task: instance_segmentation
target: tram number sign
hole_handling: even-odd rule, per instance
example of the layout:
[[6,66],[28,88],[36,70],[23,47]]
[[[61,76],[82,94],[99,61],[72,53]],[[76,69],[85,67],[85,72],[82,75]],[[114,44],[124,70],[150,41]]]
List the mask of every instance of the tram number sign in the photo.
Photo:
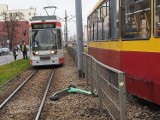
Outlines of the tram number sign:
[[55,28],[55,23],[35,23],[33,24],[32,25],[32,29],[42,29],[51,28]]
[[50,59],[50,56],[42,56],[41,55],[40,60],[46,60]]

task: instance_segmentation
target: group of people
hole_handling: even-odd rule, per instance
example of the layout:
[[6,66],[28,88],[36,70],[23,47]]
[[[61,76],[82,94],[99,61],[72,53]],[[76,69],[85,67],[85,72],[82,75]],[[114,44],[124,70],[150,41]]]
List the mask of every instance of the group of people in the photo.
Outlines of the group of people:
[[[23,54],[23,59],[29,59],[27,57],[27,53],[28,49],[25,43],[23,43],[20,47],[21,50]],[[16,61],[18,54],[18,49],[19,49],[16,45],[13,50],[14,61],[15,59]]]

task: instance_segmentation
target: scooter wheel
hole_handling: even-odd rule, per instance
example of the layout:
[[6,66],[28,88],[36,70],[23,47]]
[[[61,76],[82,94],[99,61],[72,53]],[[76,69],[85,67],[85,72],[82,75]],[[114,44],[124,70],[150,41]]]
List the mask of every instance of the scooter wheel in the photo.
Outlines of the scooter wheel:
[[58,95],[55,95],[49,98],[53,101],[55,101],[59,100],[59,99]]

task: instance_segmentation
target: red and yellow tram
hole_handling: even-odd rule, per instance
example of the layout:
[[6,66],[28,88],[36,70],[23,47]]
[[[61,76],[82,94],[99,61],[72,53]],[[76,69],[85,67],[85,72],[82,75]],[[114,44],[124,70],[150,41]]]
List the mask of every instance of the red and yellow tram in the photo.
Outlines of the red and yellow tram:
[[88,46],[88,53],[93,56],[98,60],[107,65],[125,72],[126,74],[126,81],[127,91],[132,94],[157,104],[160,105],[160,93],[159,95],[160,87],[160,0],[102,0],[97,3],[95,7],[91,13],[88,17],[88,41],[89,39]]

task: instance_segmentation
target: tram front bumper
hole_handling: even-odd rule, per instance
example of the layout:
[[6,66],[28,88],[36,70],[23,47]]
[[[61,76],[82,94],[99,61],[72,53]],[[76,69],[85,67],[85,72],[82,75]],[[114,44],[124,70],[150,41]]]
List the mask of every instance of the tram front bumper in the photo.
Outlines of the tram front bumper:
[[31,60],[31,62],[30,62],[32,66],[38,66],[49,65],[53,65],[60,64],[59,61],[59,59],[50,59],[48,60]]

